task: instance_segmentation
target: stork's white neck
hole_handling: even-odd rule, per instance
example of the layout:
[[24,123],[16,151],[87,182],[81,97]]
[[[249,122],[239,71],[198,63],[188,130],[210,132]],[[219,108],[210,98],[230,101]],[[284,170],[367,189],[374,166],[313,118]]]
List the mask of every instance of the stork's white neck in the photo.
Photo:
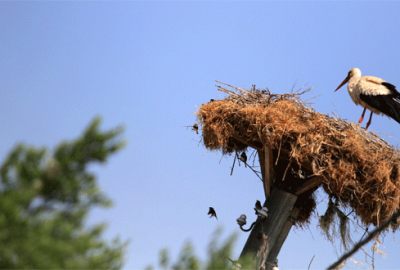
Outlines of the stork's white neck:
[[360,78],[361,77],[352,77],[348,82],[348,91],[350,95],[353,99],[354,102],[353,94],[353,91],[358,82]]
[[353,95],[352,93],[354,88],[360,79],[361,77],[361,73],[360,69],[356,68],[354,68],[349,71],[349,75],[350,77],[348,83],[348,91],[350,95],[353,99],[354,101]]

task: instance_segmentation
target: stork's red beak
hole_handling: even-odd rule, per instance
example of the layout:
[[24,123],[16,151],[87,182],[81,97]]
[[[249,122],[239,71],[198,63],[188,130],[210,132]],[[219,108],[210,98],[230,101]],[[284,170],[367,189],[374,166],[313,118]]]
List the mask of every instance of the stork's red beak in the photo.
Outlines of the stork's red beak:
[[349,79],[349,77],[346,77],[344,81],[339,85],[335,91],[335,92],[340,89],[343,85],[347,83]]

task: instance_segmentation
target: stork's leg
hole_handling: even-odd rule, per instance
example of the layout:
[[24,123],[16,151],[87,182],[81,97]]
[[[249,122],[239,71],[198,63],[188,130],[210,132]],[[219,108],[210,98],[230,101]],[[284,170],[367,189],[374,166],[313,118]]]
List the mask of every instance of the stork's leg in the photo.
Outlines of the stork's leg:
[[360,125],[364,118],[365,112],[366,112],[366,108],[364,108],[361,118],[360,117],[358,125]]
[[373,112],[371,112],[369,120],[367,123],[366,129],[366,131],[371,123]]

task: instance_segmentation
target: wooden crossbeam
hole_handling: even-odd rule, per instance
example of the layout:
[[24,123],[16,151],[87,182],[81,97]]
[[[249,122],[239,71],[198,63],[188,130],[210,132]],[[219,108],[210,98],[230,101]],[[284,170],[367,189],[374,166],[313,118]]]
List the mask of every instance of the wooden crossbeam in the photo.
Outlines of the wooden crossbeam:
[[317,186],[323,182],[324,178],[323,176],[315,176],[305,182],[302,186],[299,187],[295,194],[296,195],[298,196],[299,195]]

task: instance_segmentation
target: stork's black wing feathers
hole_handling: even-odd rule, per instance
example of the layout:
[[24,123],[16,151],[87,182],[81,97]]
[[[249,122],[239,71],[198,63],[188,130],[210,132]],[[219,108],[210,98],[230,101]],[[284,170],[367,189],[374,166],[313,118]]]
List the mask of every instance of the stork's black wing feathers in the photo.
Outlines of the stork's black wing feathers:
[[394,93],[395,93],[399,94],[396,88],[393,84],[386,82],[382,82],[381,84]]
[[392,118],[400,124],[400,95],[392,84],[386,83],[384,81],[383,85],[393,92],[388,95],[368,95],[360,94],[360,99],[366,103],[370,106],[378,110],[388,116]]

